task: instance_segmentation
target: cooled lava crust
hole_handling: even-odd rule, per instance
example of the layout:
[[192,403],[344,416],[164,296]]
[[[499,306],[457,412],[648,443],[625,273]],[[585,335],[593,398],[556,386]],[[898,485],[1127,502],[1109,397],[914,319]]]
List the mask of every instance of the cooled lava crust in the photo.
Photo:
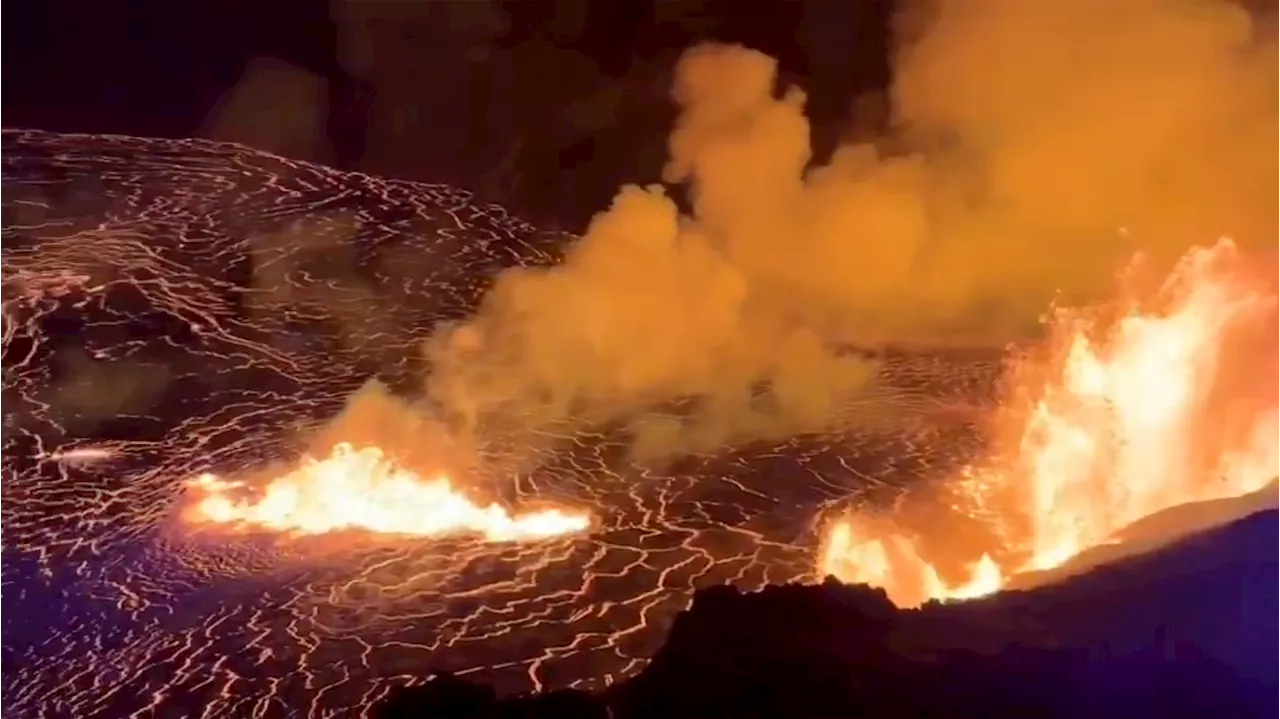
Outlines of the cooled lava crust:
[[979,450],[984,440],[973,419],[991,406],[1001,362],[995,353],[892,354],[862,401],[893,425],[852,422],[847,429],[641,467],[628,462],[624,438],[596,433],[567,437],[528,474],[510,478],[510,496],[554,499],[591,510],[597,522],[588,534],[532,544],[343,535],[323,548],[263,536],[193,537],[175,528],[183,481],[205,470],[233,475],[297,453],[296,437],[334,416],[349,396],[372,376],[410,394],[421,380],[417,346],[441,322],[466,318],[500,269],[552,263],[572,236],[538,229],[455,188],[345,173],[213,141],[3,132],[3,683],[6,714],[93,717],[152,711],[178,700],[211,716],[346,715],[428,668],[455,672],[507,692],[606,687],[642,670],[696,589],[725,584],[747,592],[813,577],[819,519],[852,501],[894,502],[919,482],[944,476]]

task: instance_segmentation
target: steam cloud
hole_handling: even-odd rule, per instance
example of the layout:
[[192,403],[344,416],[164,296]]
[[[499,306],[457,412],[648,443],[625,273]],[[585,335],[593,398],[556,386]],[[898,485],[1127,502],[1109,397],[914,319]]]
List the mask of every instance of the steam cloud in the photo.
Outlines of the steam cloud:
[[1152,0],[1052,2],[945,0],[917,6],[900,18],[891,136],[840,147],[825,165],[813,165],[802,91],[776,88],[776,61],[746,48],[706,44],[689,50],[678,63],[672,96],[680,111],[662,181],[689,187],[693,212],[683,216],[659,186],[625,186],[556,268],[507,270],[470,320],[436,334],[424,347],[433,372],[426,391],[451,422],[470,431],[570,422],[625,423],[635,432],[637,454],[657,457],[819,427],[874,374],[874,365],[837,349],[843,345],[990,345],[1028,336],[1051,301],[1080,302],[1105,296],[1122,261],[1141,249],[1156,263],[1168,263],[1189,247],[1229,233],[1245,248],[1274,253],[1277,183],[1277,50],[1273,27],[1261,28],[1245,9],[1224,0]]

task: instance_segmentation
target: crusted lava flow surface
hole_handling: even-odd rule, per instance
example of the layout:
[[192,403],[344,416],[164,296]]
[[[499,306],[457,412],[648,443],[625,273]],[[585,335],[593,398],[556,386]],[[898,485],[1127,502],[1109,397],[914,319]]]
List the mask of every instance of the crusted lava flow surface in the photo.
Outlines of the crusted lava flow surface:
[[4,137],[3,681],[6,711],[83,717],[143,715],[160,704],[187,707],[190,716],[351,715],[396,682],[447,669],[510,691],[567,686],[600,687],[638,671],[696,588],[729,582],[743,589],[812,578],[822,518],[857,496],[893,503],[921,477],[946,476],[973,457],[984,441],[974,419],[985,414],[1001,365],[993,356],[890,357],[869,393],[880,407],[892,405],[893,427],[859,422],[860,429],[759,444],[655,467],[630,464],[625,440],[604,433],[570,436],[509,482],[515,499],[554,503],[591,516],[588,529],[536,541],[498,541],[473,533],[425,536],[373,534],[352,529],[307,536],[246,532],[195,532],[179,520],[196,477],[237,477],[298,458],[297,435],[328,422],[371,376],[404,387],[417,375],[415,344],[437,324],[470,313],[497,269],[550,262],[567,237],[534,229],[454,189],[347,174],[219,143],[6,131]]

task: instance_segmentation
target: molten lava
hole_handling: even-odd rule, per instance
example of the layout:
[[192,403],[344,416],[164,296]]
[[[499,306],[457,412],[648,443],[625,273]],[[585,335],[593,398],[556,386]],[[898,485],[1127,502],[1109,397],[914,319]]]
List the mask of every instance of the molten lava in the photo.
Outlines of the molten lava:
[[357,450],[348,444],[338,444],[326,459],[304,458],[297,468],[273,480],[251,498],[236,496],[246,491],[245,483],[204,473],[189,483],[189,488],[200,495],[187,517],[192,522],[224,524],[303,534],[313,534],[350,529],[389,534],[432,536],[475,533],[489,541],[513,541],[546,538],[585,530],[591,521],[587,515],[552,508],[514,515],[498,505],[479,506],[455,488],[447,477],[426,479],[388,460],[380,449],[368,446]]
[[1055,568],[1087,549],[1113,541],[1117,532],[1148,516],[1178,505],[1245,495],[1262,489],[1278,474],[1276,298],[1274,286],[1252,278],[1244,259],[1228,239],[1211,248],[1190,251],[1146,302],[1131,300],[1120,307],[1055,312],[1045,353],[1013,363],[1013,394],[1003,406],[1001,424],[1013,433],[989,460],[968,469],[946,488],[958,498],[953,509],[985,526],[994,543],[963,572],[966,578],[946,583],[922,550],[923,541],[901,529],[880,527],[876,518],[842,517],[830,527],[819,560],[819,570],[847,582],[882,586],[899,605],[915,605],[931,599],[971,598],[998,590],[1011,574]]

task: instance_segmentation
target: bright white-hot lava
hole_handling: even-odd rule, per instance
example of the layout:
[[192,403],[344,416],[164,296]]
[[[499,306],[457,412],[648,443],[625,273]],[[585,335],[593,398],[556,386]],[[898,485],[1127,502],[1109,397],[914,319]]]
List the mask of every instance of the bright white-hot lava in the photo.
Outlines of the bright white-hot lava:
[[1047,350],[1012,364],[1012,395],[1004,406],[1001,425],[1012,432],[990,460],[967,470],[947,488],[957,497],[954,509],[983,524],[994,541],[959,581],[945,582],[922,548],[928,530],[912,534],[871,517],[844,516],[830,526],[819,560],[819,570],[845,581],[882,586],[899,605],[915,605],[931,599],[970,598],[998,590],[1010,574],[1057,568],[1084,550],[1110,542],[1118,531],[1155,513],[1183,504],[1245,495],[1263,488],[1278,475],[1276,299],[1274,287],[1252,274],[1233,243],[1225,239],[1211,248],[1197,248],[1182,258],[1167,280],[1146,298],[1132,297],[1124,306],[1054,313]]
[[515,541],[545,538],[582,531],[590,525],[589,515],[554,508],[515,514],[496,504],[483,506],[472,501],[445,477],[425,478],[389,460],[379,448],[370,446],[357,449],[348,444],[337,444],[327,458],[304,458],[295,469],[272,480],[250,497],[239,497],[248,490],[243,482],[227,480],[211,474],[200,475],[189,483],[189,489],[199,495],[187,518],[193,522],[231,525],[302,534],[315,534],[345,530],[359,530],[384,534],[431,536],[475,534],[489,541]]

